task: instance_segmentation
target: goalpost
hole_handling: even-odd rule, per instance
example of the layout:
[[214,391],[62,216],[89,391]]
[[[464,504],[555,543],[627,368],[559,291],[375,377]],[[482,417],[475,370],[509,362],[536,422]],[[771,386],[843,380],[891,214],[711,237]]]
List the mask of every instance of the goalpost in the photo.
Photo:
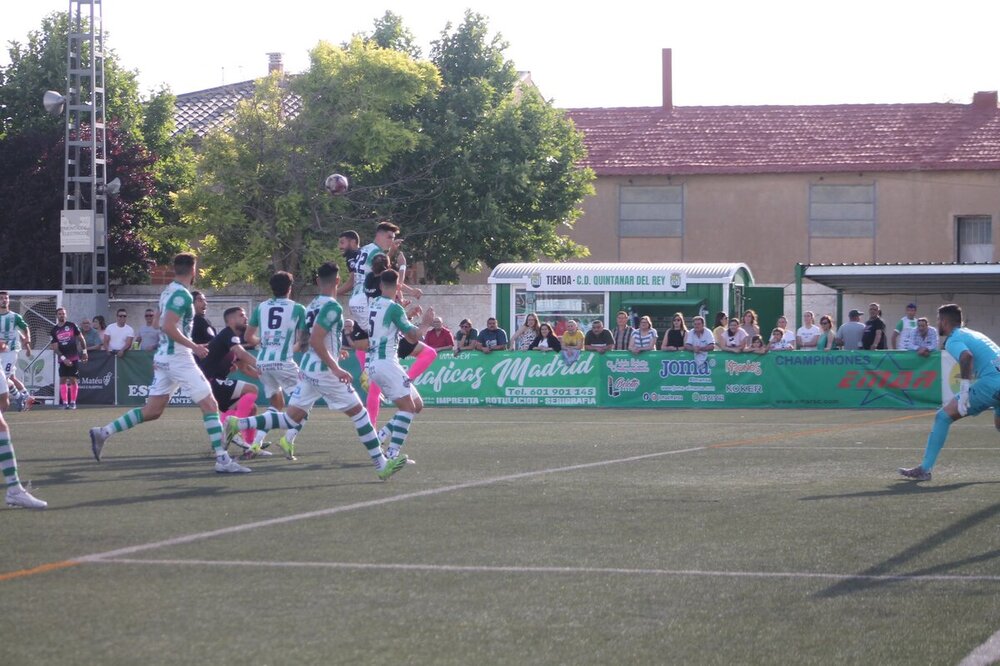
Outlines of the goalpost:
[[24,383],[26,387],[37,399],[47,401],[54,400],[57,381],[57,368],[54,355],[48,348],[51,339],[50,332],[56,321],[55,310],[62,306],[62,291],[28,290],[8,290],[10,301],[10,310],[21,315],[28,325],[31,333],[32,355],[29,359],[23,350],[19,354],[17,375]]

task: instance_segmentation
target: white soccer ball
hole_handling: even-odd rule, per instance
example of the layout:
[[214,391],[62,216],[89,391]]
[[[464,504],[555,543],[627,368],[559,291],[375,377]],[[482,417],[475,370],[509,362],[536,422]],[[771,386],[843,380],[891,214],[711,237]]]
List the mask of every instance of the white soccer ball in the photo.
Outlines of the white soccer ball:
[[337,196],[346,192],[349,187],[348,179],[343,175],[335,173],[328,176],[325,181],[325,189],[332,195]]

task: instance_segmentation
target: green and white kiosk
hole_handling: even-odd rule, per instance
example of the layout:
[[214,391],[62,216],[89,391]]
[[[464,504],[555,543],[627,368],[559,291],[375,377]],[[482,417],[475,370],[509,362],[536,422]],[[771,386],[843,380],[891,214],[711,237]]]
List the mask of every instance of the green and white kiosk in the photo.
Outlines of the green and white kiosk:
[[689,322],[694,315],[704,315],[711,327],[715,312],[739,313],[749,308],[755,309],[765,326],[771,326],[783,310],[783,290],[779,287],[754,287],[751,269],[743,263],[510,263],[498,265],[490,274],[492,309],[501,326],[512,333],[522,324],[527,314],[533,312],[543,321],[551,322],[561,333],[565,320],[576,319],[587,329],[591,320],[600,318],[609,326],[614,324],[616,313],[620,310],[628,311],[634,320],[643,315],[649,315],[660,335],[664,334],[674,313],[681,312]]

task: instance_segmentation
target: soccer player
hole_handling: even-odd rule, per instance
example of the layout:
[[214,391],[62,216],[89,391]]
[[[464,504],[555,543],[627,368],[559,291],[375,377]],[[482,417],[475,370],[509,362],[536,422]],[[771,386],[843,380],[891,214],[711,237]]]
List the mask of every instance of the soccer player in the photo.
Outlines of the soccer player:
[[[397,406],[398,410],[387,426],[391,439],[386,455],[391,460],[401,458],[400,450],[404,444],[416,413],[422,410],[423,402],[398,359],[398,348],[400,336],[415,346],[420,340],[420,328],[411,323],[401,305],[395,301],[398,283],[398,274],[391,268],[381,274],[382,296],[374,300],[370,307],[369,320],[370,350],[371,360],[369,364],[372,382],[378,384],[384,394]],[[433,318],[433,311],[428,311],[421,322],[423,327],[429,326]]]
[[59,366],[58,371],[60,379],[60,400],[65,409],[76,409],[76,405],[79,389],[80,362],[87,362],[88,356],[86,341],[82,333],[75,323],[68,321],[65,308],[60,307],[56,311],[57,324],[50,331],[51,341],[50,346],[58,355]]
[[[244,309],[237,306],[228,308],[224,313],[224,321],[226,325],[212,340],[208,345],[208,353],[200,364],[223,416],[234,414],[238,417],[249,416],[256,413],[256,404],[258,393],[256,385],[239,380],[229,378],[229,374],[237,367],[246,374],[255,378],[259,378],[256,359],[242,347],[242,340],[248,324]],[[252,448],[255,432],[248,429],[243,435],[245,442],[241,448],[247,449],[243,457],[251,458],[257,455],[270,456],[270,452]]]
[[306,317],[310,332],[309,349],[302,359],[300,379],[290,398],[287,410],[283,413],[269,412],[250,418],[238,419],[230,417],[226,424],[226,439],[231,440],[240,429],[251,427],[263,430],[295,427],[306,417],[317,400],[322,397],[329,408],[343,411],[353,422],[358,436],[373,461],[379,479],[386,480],[405,465],[405,456],[389,461],[383,453],[367,413],[352,385],[352,375],[340,367],[337,361],[344,323],[343,310],[335,298],[339,282],[339,270],[335,262],[325,262],[318,270],[319,295],[308,305]]
[[348,272],[348,276],[338,289],[337,295],[340,296],[352,294],[354,290],[356,265],[357,259],[359,253],[360,237],[356,231],[352,230],[348,230],[339,234],[338,244],[338,248],[341,252],[346,264]]
[[[353,276],[353,290],[349,302],[349,307],[355,322],[367,322],[369,313],[368,308],[370,299],[365,292],[366,277],[372,272],[373,262],[377,256],[387,254],[394,244],[395,237],[400,228],[387,220],[377,225],[374,240],[360,249],[355,259],[355,270]],[[355,353],[363,372],[366,368],[365,357],[365,351],[356,348]]]
[[11,506],[38,509],[43,509],[47,507],[47,503],[33,496],[21,483],[18,476],[16,459],[13,447],[11,443],[8,425],[2,413],[10,406],[7,379],[1,367],[0,369],[0,468],[6,488],[5,500],[7,505]]
[[195,362],[195,357],[204,358],[209,354],[206,345],[194,343],[190,337],[194,312],[194,301],[189,288],[196,278],[197,260],[193,253],[180,253],[173,260],[175,279],[162,293],[159,300],[161,339],[153,359],[154,376],[146,403],[143,407],[130,410],[114,421],[102,427],[91,428],[90,435],[93,455],[99,462],[107,440],[115,434],[135,427],[142,423],[159,418],[167,407],[170,397],[179,386],[185,387],[191,399],[202,409],[204,426],[216,457],[215,468],[216,473],[241,473],[251,471],[234,461],[224,449],[218,405],[207,380]]
[[[246,329],[245,340],[249,346],[260,344],[257,360],[257,367],[266,396],[275,411],[283,411],[285,406],[284,392],[293,390],[298,382],[299,368],[294,359],[293,352],[299,351],[297,341],[300,331],[307,331],[305,307],[290,298],[294,278],[289,272],[278,271],[268,280],[274,297],[259,304],[254,310]],[[294,459],[294,441],[301,428],[302,424],[289,430],[278,441],[288,459]],[[258,439],[251,446],[251,451],[260,451],[264,431],[258,431]]]
[[[940,336],[948,336],[944,349],[958,361],[960,372],[960,390],[958,395],[937,411],[932,429],[926,445],[923,460],[917,467],[898,469],[902,476],[917,481],[931,481],[931,471],[945,442],[952,423],[966,416],[975,416],[992,406],[994,413],[994,424],[1000,431],[1000,370],[997,366],[1000,361],[1000,347],[988,337],[979,332],[964,328],[961,307],[955,304],[947,304],[938,308],[938,328]],[[973,373],[977,381],[972,382]]]
[[18,351],[22,348],[22,342],[27,356],[31,358],[31,343],[30,330],[24,319],[17,313],[9,310],[9,292],[0,290],[0,369],[5,373],[7,378],[14,386],[16,393],[10,396],[17,409],[23,411],[31,405],[31,397],[25,386],[16,375]]

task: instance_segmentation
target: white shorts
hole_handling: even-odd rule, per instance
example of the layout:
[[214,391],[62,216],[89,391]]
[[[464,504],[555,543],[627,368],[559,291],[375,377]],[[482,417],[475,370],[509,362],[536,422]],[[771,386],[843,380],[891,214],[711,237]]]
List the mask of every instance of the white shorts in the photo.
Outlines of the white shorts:
[[369,298],[363,293],[352,296],[349,301],[349,309],[355,321],[364,329],[366,329],[369,315]]
[[322,397],[330,410],[346,411],[356,406],[361,406],[360,398],[351,385],[342,383],[329,371],[313,373],[299,372],[299,381],[292,393],[288,404],[309,412],[317,400]]
[[196,363],[193,356],[187,355],[155,355],[153,359],[154,375],[149,391],[149,396],[171,396],[179,386],[184,388],[193,402],[197,403],[212,394],[211,386]]
[[6,375],[3,370],[3,368],[0,368],[0,396],[4,395],[8,393],[8,384]]
[[[5,375],[11,377],[16,375],[17,365],[17,361],[19,353],[18,351],[6,351],[1,353],[0,354],[0,370],[2,370]],[[7,384],[5,380],[3,384]]]
[[371,380],[378,384],[384,396],[392,402],[409,396],[415,399],[419,398],[419,394],[405,370],[395,359],[390,360],[374,360],[369,363],[369,376]]
[[260,381],[263,386],[265,397],[270,398],[279,391],[288,392],[293,391],[299,380],[299,368],[293,360],[286,361],[268,361],[262,362],[258,361],[257,366],[260,371]]

